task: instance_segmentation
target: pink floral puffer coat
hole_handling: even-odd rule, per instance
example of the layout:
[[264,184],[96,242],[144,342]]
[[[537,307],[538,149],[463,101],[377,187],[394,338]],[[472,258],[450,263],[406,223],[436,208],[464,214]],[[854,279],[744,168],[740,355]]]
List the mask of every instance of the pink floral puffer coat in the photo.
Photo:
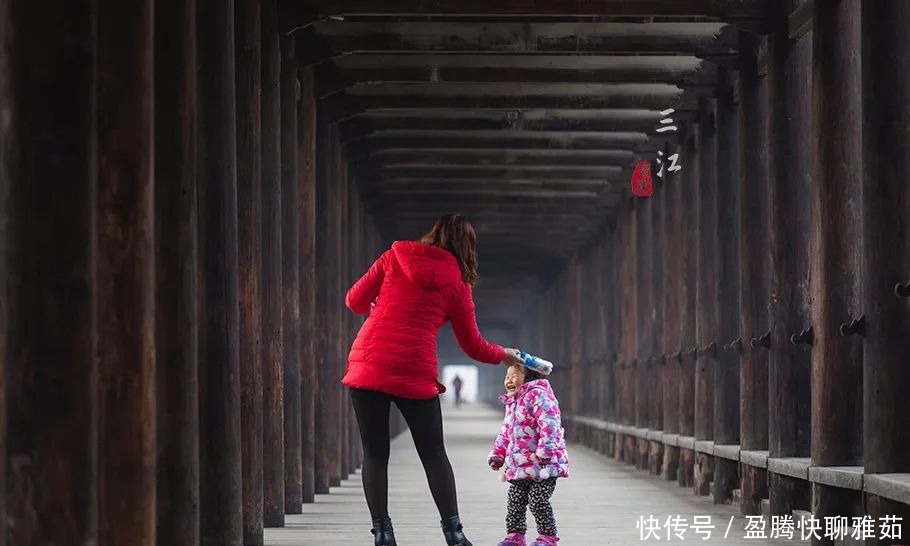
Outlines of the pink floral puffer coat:
[[489,455],[489,460],[503,465],[507,481],[530,479],[537,481],[555,477],[565,478],[569,476],[569,464],[558,402],[547,379],[539,379],[523,384],[516,396],[503,395],[501,399],[506,407],[505,418],[500,432]]

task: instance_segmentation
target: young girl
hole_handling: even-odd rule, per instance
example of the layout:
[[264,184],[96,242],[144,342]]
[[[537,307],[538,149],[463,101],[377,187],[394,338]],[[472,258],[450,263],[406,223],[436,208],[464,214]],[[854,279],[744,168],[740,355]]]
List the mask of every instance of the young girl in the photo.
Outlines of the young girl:
[[556,523],[550,501],[558,478],[568,477],[569,473],[567,453],[558,402],[548,381],[540,372],[530,370],[520,365],[510,365],[504,383],[507,393],[500,398],[506,406],[505,420],[488,459],[490,467],[495,471],[504,467],[506,480],[510,482],[506,522],[508,535],[498,546],[526,546],[525,534],[527,530],[526,512],[529,507],[536,521],[539,538],[530,546],[556,546],[558,542]]

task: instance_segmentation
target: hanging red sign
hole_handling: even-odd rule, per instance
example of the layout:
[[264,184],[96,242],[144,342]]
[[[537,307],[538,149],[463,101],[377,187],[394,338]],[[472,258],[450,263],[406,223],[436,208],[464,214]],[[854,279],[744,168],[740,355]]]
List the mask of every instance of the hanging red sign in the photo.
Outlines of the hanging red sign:
[[631,187],[633,195],[640,197],[650,197],[653,193],[653,184],[651,176],[651,166],[649,161],[640,161],[636,166],[633,172],[631,182]]

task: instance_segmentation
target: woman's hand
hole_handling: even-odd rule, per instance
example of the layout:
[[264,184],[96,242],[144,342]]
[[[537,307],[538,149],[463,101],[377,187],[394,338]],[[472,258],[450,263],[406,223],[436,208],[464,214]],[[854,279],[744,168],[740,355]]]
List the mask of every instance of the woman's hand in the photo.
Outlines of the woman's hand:
[[523,360],[519,356],[519,350],[512,348],[505,348],[506,357],[499,363],[506,366],[517,365],[523,365]]

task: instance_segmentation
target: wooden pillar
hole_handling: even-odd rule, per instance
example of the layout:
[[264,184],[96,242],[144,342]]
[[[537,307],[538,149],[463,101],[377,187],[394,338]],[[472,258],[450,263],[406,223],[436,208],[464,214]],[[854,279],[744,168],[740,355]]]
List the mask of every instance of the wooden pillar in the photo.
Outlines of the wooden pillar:
[[99,465],[99,546],[112,546],[128,543],[144,546],[155,545],[155,333],[153,167],[153,8],[150,0],[127,4],[110,0],[98,2],[98,24],[96,98],[98,106],[98,187],[96,199],[98,218],[96,240],[95,293],[98,321],[96,330],[98,371]]
[[282,314],[283,310],[282,253],[281,106],[280,72],[281,63],[278,7],[275,1],[266,1],[262,7],[261,56],[261,125],[262,259],[261,293],[262,297],[262,343],[261,347],[263,398],[263,522],[265,527],[284,527],[285,520],[284,372]]
[[[714,445],[740,445],[740,362],[738,353],[724,349],[725,345],[739,336],[740,288],[739,218],[740,214],[739,191],[739,132],[738,107],[735,102],[732,75],[724,70],[719,93],[717,108],[717,200],[718,250],[717,289],[719,306],[717,330],[718,358],[715,363],[714,376]],[[715,457],[714,482],[714,502],[719,504],[731,502],[733,490],[738,488],[738,462]]]
[[[805,68],[812,65],[812,39],[810,34],[795,42],[791,41],[788,22],[789,9],[785,6],[774,12],[774,33],[770,36],[769,99],[773,139],[769,205],[770,220],[771,282],[770,318],[772,327],[771,350],[769,356],[769,453],[771,457],[805,457],[809,456],[811,343],[805,334],[802,343],[796,344],[801,333],[811,329],[809,282],[809,236],[811,231],[810,194],[812,175],[811,96],[812,80]],[[771,512],[778,516],[791,514],[799,497],[794,479],[771,479]]]
[[[650,300],[648,290],[651,271],[650,248],[650,211],[649,202],[651,198],[635,198],[631,218],[635,235],[635,272],[632,286],[636,292],[636,304],[635,308],[636,332],[632,355],[635,360],[635,398],[636,402],[635,425],[640,428],[648,428],[649,420],[650,384],[651,380],[648,363],[650,334],[649,321]],[[641,441],[642,445],[647,441]]]
[[[96,1],[57,2],[38,0],[30,2],[0,2],[0,74],[0,188],[8,193],[10,200],[0,199],[9,215],[8,242],[8,284],[1,299],[9,314],[6,351],[2,353],[6,370],[6,414],[9,424],[3,456],[5,463],[6,526],[2,534],[8,545],[45,544],[98,544],[98,410],[95,329],[97,314],[93,296],[97,183],[95,74]],[[37,514],[67,514],[51,523]]]
[[[769,299],[768,234],[769,130],[768,81],[758,73],[757,54],[757,39],[742,33],[740,63],[740,90],[741,96],[740,119],[740,154],[741,160],[740,183],[740,256],[741,260],[740,309],[740,337],[732,343],[734,350],[741,351],[741,390],[740,421],[742,450],[757,451],[768,449],[768,395],[767,350],[758,345],[752,346],[752,339],[758,340],[767,333],[769,324],[767,305]],[[761,514],[760,501],[768,496],[764,470],[744,464],[742,468],[742,511],[746,514]]]
[[910,473],[910,438],[905,432],[910,429],[910,417],[906,410],[906,394],[910,385],[910,368],[906,364],[906,355],[910,354],[910,310],[907,287],[910,277],[910,197],[906,190],[906,175],[910,170],[910,152],[906,132],[910,122],[910,93],[905,74],[891,67],[905,67],[910,59],[910,38],[906,31],[910,22],[910,7],[905,3],[863,3],[863,44],[864,148],[863,221],[864,238],[863,305],[870,327],[864,345],[864,390],[865,394],[864,463],[866,473]]
[[[12,39],[8,38],[0,42],[0,74],[5,75],[0,84],[0,258],[0,297],[0,377],[4,378],[0,383],[0,446],[5,446],[0,451],[0,521],[7,522],[6,502],[7,492],[7,461],[6,457],[7,433],[6,386],[8,349],[9,307],[7,287],[7,262],[9,258],[7,238],[8,224],[10,220],[10,188],[12,184],[13,168],[18,151],[13,132],[13,88],[11,79],[12,75]],[[11,24],[12,20],[10,2],[0,3],[0,35],[13,37]],[[5,528],[0,533],[0,546],[5,546],[7,532]]]
[[[697,214],[698,184],[700,169],[697,128],[693,127],[685,142],[682,162],[681,211],[682,254],[680,264],[680,273],[682,277],[682,294],[680,311],[681,343],[679,414],[680,419],[679,434],[686,437],[695,437],[695,377],[697,336],[697,291],[698,221]],[[680,459],[679,486],[692,487],[694,483],[695,454],[693,449],[680,448]]]
[[[812,412],[811,443],[812,463],[819,466],[862,465],[863,399],[858,385],[863,385],[862,334],[845,336],[842,326],[863,315],[859,275],[862,247],[862,144],[861,1],[841,0],[832,4],[815,5],[813,24],[813,84],[815,167],[812,186],[813,220],[811,270],[812,316],[815,329],[815,344],[812,351],[812,406],[818,410]],[[832,488],[815,486],[813,497],[813,513],[817,518],[849,515],[849,499]],[[812,543],[829,544],[834,542],[829,539]]]
[[343,468],[343,440],[342,436],[343,412],[340,394],[339,374],[342,333],[341,328],[342,312],[349,312],[338,304],[344,299],[339,296],[342,290],[341,272],[343,195],[346,179],[339,134],[337,126],[333,124],[329,129],[330,157],[329,218],[329,260],[323,263],[329,274],[329,281],[323,285],[327,288],[329,299],[327,307],[329,332],[329,343],[325,358],[326,382],[324,386],[330,412],[329,416],[330,430],[328,441],[330,453],[329,476],[329,486],[334,487],[340,486]]
[[[343,149],[340,142],[337,149],[339,170],[338,201],[338,211],[337,247],[338,257],[337,281],[334,302],[344,301],[345,292],[351,284],[349,271],[350,241],[350,222],[353,211],[351,205],[351,182]],[[350,420],[349,409],[353,409],[349,402],[339,395],[339,411],[340,419],[337,423],[341,456],[339,480],[346,479],[354,470],[351,466],[351,448],[349,430]],[[348,339],[351,313],[345,308],[338,306],[336,355],[333,364],[340,379],[347,361],[347,350],[350,346]],[[336,382],[335,389],[340,388]]]
[[327,369],[327,354],[330,348],[329,319],[328,307],[331,303],[328,293],[332,274],[328,267],[330,258],[329,235],[330,230],[329,215],[331,176],[328,114],[321,110],[317,110],[316,139],[315,243],[315,263],[320,265],[315,269],[315,306],[314,327],[316,335],[314,342],[316,386],[314,417],[315,447],[315,493],[324,494],[329,492],[329,470],[331,457],[330,440],[334,423],[330,420],[334,417],[329,404],[328,390],[331,386],[331,377]]
[[284,34],[281,38],[281,183],[282,261],[284,389],[285,511],[288,515],[302,513],[301,419],[300,314],[299,279],[299,182],[297,162],[297,108],[299,93],[299,84],[296,76],[295,39]]
[[239,342],[241,379],[241,425],[243,500],[243,533],[245,546],[257,546],[263,543],[263,377],[260,342],[262,333],[261,314],[262,238],[261,228],[262,208],[261,179],[261,5],[259,0],[235,0],[235,22],[237,142],[238,218],[240,302]]
[[[717,260],[718,248],[717,215],[717,150],[715,106],[713,99],[701,98],[700,103],[698,141],[699,176],[697,180],[697,200],[695,209],[697,238],[696,331],[695,394],[695,439],[699,441],[713,440],[714,424],[714,369],[719,348],[717,341],[718,328]],[[710,495],[713,478],[713,455],[698,452],[696,456],[695,488],[697,495]]]
[[315,466],[316,448],[315,401],[319,390],[316,383],[315,326],[315,302],[316,286],[315,253],[316,227],[315,218],[316,164],[316,106],[313,70],[309,68],[298,73],[301,89],[301,96],[298,106],[298,163],[300,216],[299,231],[301,346],[300,372],[301,382],[301,441],[302,499],[305,504],[315,502]]
[[197,181],[198,186],[200,274],[200,357],[199,361],[200,415],[200,490],[201,546],[235,546],[242,543],[242,511],[239,355],[238,348],[238,260],[234,32],[232,3],[224,0],[197,0],[198,90],[198,144]]
[[157,390],[157,524],[156,537],[158,546],[184,545],[194,546],[199,544],[199,387],[198,382],[199,332],[197,298],[198,274],[198,249],[196,163],[196,23],[195,0],[184,2],[159,1],[155,5],[155,175],[156,315],[155,325]]
[[[660,194],[664,216],[663,229],[665,233],[663,240],[664,267],[668,273],[664,276],[661,292],[663,296],[665,309],[663,334],[664,374],[663,429],[666,434],[678,434],[680,422],[679,410],[681,369],[680,362],[674,357],[681,350],[680,323],[682,276],[679,272],[682,255],[681,211],[682,185],[681,175],[674,172],[664,171],[664,186]],[[679,447],[667,445],[664,451],[663,476],[665,480],[674,481],[678,480],[679,456]],[[669,148],[665,154],[669,159]],[[672,151],[678,153],[678,148]]]

